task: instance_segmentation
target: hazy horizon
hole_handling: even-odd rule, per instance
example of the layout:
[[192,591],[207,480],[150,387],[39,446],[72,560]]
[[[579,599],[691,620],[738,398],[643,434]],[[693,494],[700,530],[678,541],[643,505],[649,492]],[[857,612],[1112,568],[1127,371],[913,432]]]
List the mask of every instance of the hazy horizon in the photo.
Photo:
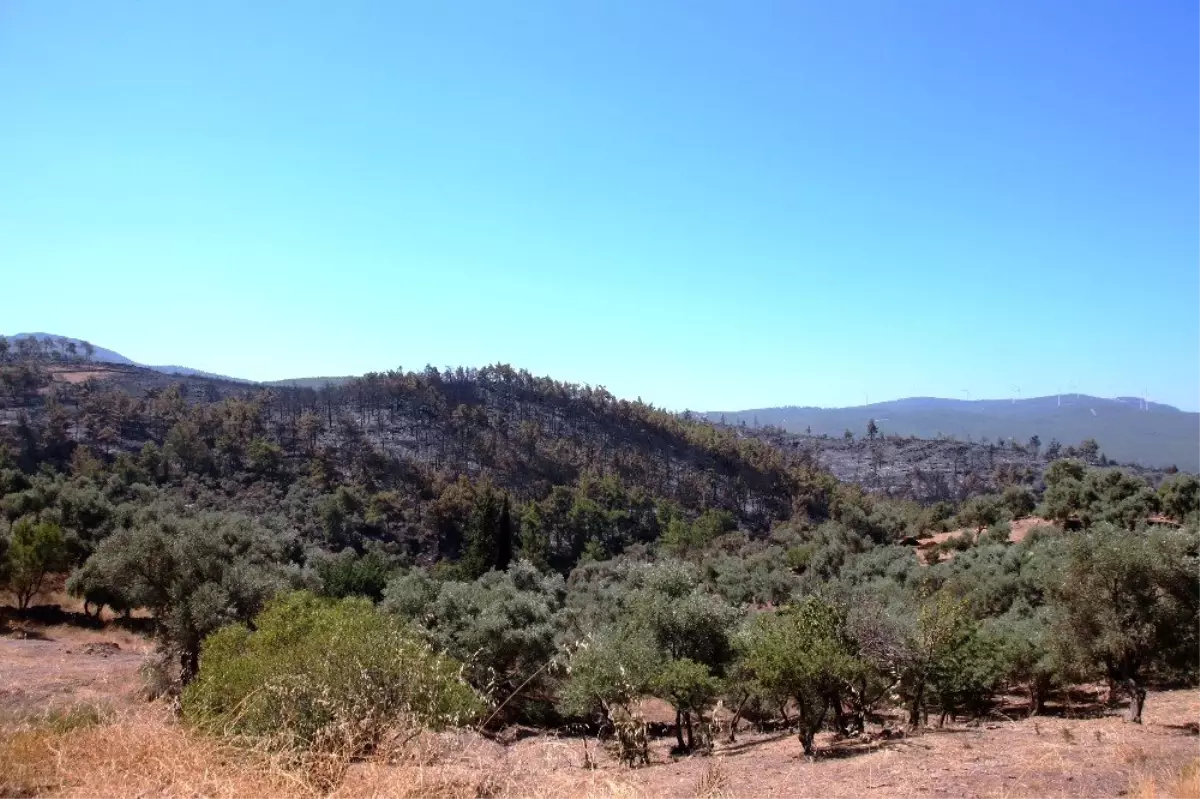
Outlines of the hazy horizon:
[[1182,3],[955,4],[521,4],[516,6],[292,3],[114,6],[43,2],[7,4],[0,13],[0,88],[9,114],[0,131],[0,264],[4,264],[4,329],[81,337],[145,364],[172,364],[255,381],[500,362],[677,410],[733,410],[792,405],[843,407],[907,397],[1143,396],[1190,411],[1200,410],[1200,234],[1197,7]]

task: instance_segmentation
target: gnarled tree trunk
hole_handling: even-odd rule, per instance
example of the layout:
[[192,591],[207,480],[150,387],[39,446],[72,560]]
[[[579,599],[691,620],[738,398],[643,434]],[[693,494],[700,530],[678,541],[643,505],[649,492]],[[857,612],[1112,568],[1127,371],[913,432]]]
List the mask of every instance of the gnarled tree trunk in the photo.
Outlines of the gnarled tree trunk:
[[1142,724],[1142,715],[1146,697],[1146,689],[1142,686],[1133,678],[1127,678],[1124,682],[1125,690],[1130,699],[1129,716],[1130,721],[1138,724]]

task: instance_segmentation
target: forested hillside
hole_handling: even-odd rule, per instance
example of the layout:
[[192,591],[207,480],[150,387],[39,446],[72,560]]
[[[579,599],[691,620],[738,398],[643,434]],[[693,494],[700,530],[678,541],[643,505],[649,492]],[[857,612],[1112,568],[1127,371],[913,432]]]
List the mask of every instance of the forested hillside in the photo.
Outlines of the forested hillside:
[[11,462],[31,472],[43,464],[68,472],[79,461],[111,462],[134,479],[165,487],[186,485],[222,496],[221,503],[256,510],[254,503],[284,498],[309,536],[338,546],[376,539],[425,560],[456,555],[462,543],[462,523],[477,490],[505,492],[515,514],[539,514],[546,528],[548,556],[564,566],[574,562],[590,544],[594,553],[615,553],[631,543],[654,540],[673,516],[693,516],[707,510],[725,510],[748,529],[762,532],[792,515],[800,481],[814,482],[813,513],[827,514],[821,493],[833,483],[764,441],[683,419],[639,402],[621,401],[602,389],[564,384],[501,366],[475,370],[376,373],[340,386],[249,390],[238,384],[195,378],[178,379],[135,368],[10,357],[0,390],[6,444]]
[[[1139,720],[1149,681],[1195,684],[1199,594],[1195,578],[1200,481],[1107,467],[1095,441],[1060,451],[899,440],[872,427],[839,443],[868,489],[841,481],[820,466],[830,453],[781,431],[714,424],[507,367],[380,373],[326,387],[261,387],[115,365],[25,347],[0,354],[0,575],[24,612],[51,573],[70,573],[65,587],[89,612],[146,610],[160,643],[160,690],[179,692],[185,719],[198,729],[320,751],[336,740],[348,757],[369,751],[396,723],[573,726],[606,736],[626,764],[646,763],[648,726],[636,707],[648,695],[671,704],[676,752],[711,752],[718,708],[737,708],[728,735],[743,720],[796,727],[802,751],[811,756],[824,729],[849,738],[890,712],[917,728],[933,710],[944,718],[987,716],[1006,693],[1020,692],[1034,715],[1079,682],[1105,678]],[[951,479],[895,471],[898,456],[950,446]],[[303,713],[279,715],[293,701]]]

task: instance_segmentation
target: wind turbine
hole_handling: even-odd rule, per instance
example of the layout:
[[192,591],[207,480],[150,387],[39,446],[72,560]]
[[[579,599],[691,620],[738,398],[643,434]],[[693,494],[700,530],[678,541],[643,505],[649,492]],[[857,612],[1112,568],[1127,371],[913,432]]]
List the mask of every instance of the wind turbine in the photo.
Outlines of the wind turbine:
[[1013,399],[1013,403],[1015,406],[1016,401],[1020,398],[1021,390],[1019,386],[1013,386],[1016,395]]

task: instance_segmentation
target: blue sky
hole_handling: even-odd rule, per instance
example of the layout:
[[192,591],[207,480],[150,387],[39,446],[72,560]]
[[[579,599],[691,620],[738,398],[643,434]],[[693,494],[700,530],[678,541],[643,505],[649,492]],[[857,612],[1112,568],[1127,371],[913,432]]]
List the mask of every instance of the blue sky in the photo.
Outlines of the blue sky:
[[1194,2],[628,2],[624,1],[68,3],[28,0],[0,4],[0,333],[46,331],[85,338],[146,363],[175,363],[255,379],[502,362],[678,409],[731,409],[786,404],[844,405],[914,395],[991,397],[1077,391],[1105,395],[1140,393],[1193,410],[1200,404],[1198,11]]

